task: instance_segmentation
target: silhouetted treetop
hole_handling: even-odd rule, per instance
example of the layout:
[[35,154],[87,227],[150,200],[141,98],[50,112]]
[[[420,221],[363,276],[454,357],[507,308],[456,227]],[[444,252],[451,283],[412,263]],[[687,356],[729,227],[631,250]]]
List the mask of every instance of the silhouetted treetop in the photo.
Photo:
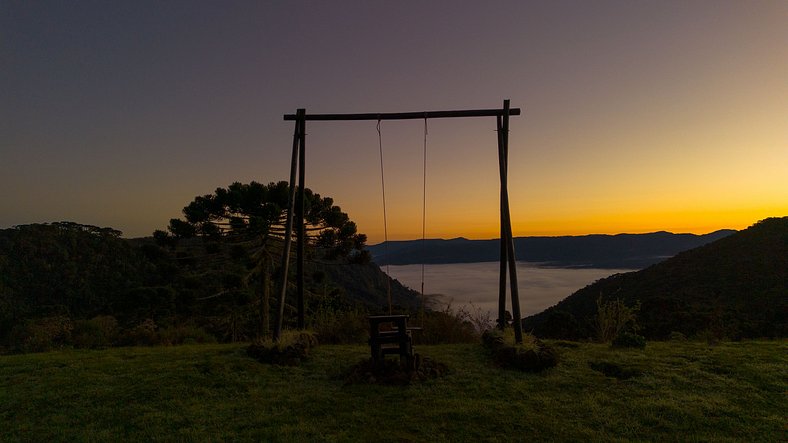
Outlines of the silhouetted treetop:
[[[217,188],[214,193],[197,197],[183,209],[184,219],[171,219],[167,230],[177,239],[196,237],[213,238],[251,235],[266,238],[271,237],[280,239],[284,237],[286,210],[288,205],[289,185],[286,181],[272,182],[266,185],[253,181],[247,184],[235,182],[225,188]],[[304,191],[304,211],[305,227],[310,244],[325,250],[328,258],[337,258],[352,255],[355,259],[368,258],[368,254],[363,252],[367,236],[357,233],[357,226],[329,197],[323,197],[307,188]],[[153,235],[161,241],[165,241],[166,233],[158,232]]]

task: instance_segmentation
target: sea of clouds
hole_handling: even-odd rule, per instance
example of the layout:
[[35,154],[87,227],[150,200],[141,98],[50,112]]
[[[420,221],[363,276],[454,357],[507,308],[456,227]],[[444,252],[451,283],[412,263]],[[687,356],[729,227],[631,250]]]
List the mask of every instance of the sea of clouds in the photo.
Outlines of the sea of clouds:
[[[445,307],[449,303],[455,308],[463,306],[476,308],[491,312],[493,316],[497,315],[499,279],[499,262],[485,262],[483,263],[438,264],[424,265],[424,292],[429,305],[435,308]],[[517,266],[517,272],[521,313],[523,317],[540,312],[595,281],[617,273],[631,272],[631,269],[561,268],[539,266],[533,263],[519,262]],[[405,285],[417,291],[421,291],[422,265],[385,265],[380,268]],[[511,311],[510,296],[507,282],[507,310]]]

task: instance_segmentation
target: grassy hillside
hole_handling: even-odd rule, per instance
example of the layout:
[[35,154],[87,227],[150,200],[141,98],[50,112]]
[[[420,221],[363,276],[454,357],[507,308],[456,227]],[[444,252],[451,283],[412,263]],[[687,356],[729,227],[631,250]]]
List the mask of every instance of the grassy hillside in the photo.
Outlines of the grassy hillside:
[[593,336],[592,318],[596,311],[596,299],[601,296],[606,300],[620,298],[631,306],[642,303],[637,322],[643,327],[643,334],[651,338],[666,338],[673,330],[688,335],[708,333],[727,338],[788,337],[788,217],[766,219],[745,230],[692,250],[681,253],[672,258],[641,271],[615,275],[601,280],[578,291],[548,310],[524,320],[524,327],[542,336],[555,337],[567,334],[582,337]]
[[[212,345],[154,348],[119,348],[102,351],[74,351],[0,357],[0,441],[106,441],[110,440],[159,441],[475,441],[787,441],[788,407],[784,397],[788,387],[788,342],[784,341],[725,343],[715,347],[693,342],[650,343],[645,350],[616,350],[600,344],[558,344],[563,362],[558,367],[536,375],[494,368],[478,345],[421,346],[416,350],[449,365],[449,376],[409,387],[344,385],[340,373],[368,354],[367,346],[320,346],[309,363],[296,368],[262,365],[246,356],[241,345]],[[639,374],[625,380],[606,376],[598,370],[607,365]]]

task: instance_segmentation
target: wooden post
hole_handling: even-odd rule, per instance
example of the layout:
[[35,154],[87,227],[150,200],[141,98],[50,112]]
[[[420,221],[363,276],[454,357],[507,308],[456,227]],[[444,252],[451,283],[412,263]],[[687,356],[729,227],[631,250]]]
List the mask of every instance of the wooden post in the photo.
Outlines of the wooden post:
[[506,238],[506,252],[509,270],[510,286],[512,301],[512,313],[515,338],[515,343],[522,343],[522,328],[519,301],[519,294],[516,267],[516,262],[511,224],[508,194],[508,141],[509,119],[509,109],[510,105],[509,100],[504,100],[504,112],[501,118],[501,132],[499,148],[499,165],[501,180],[502,228],[501,230]]
[[503,131],[503,146],[504,166],[506,190],[505,210],[506,228],[508,239],[508,248],[507,255],[509,266],[510,287],[512,300],[512,313],[515,336],[515,340],[518,344],[522,343],[522,331],[521,314],[519,300],[519,294],[516,264],[516,259],[511,225],[510,208],[508,194],[508,162],[508,145],[510,100],[504,100]]
[[306,120],[299,120],[301,126],[300,135],[299,166],[299,177],[297,207],[297,220],[298,224],[297,237],[297,326],[301,331],[305,328],[304,297],[304,266],[305,244],[305,223],[304,219],[305,199],[305,128]]
[[263,250],[261,269],[261,291],[259,315],[261,323],[258,335],[258,338],[262,339],[268,336],[270,327],[270,297],[271,293],[270,286],[270,277],[271,259],[267,251]]
[[[273,340],[277,342],[280,338],[283,324],[284,310],[287,289],[290,249],[292,241],[293,214],[295,199],[295,182],[300,140],[302,135],[300,133],[303,128],[302,119],[297,119],[295,126],[289,185],[288,207],[286,217],[285,232],[280,281],[278,313],[273,335]],[[305,116],[305,109],[298,109],[297,115],[301,117]]]
[[[499,281],[498,327],[502,332],[506,326],[506,290],[507,256],[508,246],[506,242],[504,210],[505,200],[504,192],[502,186],[500,194],[500,258]],[[499,155],[499,164],[504,161],[503,152],[503,140],[502,117],[497,115],[496,120],[496,127]]]

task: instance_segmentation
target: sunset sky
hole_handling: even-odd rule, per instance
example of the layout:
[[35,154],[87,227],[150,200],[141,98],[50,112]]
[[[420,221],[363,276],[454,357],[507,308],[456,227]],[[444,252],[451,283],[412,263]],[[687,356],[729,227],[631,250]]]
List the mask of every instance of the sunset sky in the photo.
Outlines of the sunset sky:
[[[511,119],[509,172],[514,236],[664,231],[704,233],[724,228],[742,229],[765,217],[788,215],[788,1],[248,1],[132,1],[2,1],[0,8],[0,227],[66,220],[121,229],[126,237],[144,236],[167,225],[194,197],[235,182],[287,180],[294,123],[282,119],[302,106],[309,113],[391,112],[496,108],[507,98],[524,113]],[[498,169],[494,118],[429,120],[427,142],[427,237],[498,237]],[[307,187],[332,197],[376,244],[384,238],[376,121],[307,123]],[[421,238],[423,120],[381,122],[390,239]]]

